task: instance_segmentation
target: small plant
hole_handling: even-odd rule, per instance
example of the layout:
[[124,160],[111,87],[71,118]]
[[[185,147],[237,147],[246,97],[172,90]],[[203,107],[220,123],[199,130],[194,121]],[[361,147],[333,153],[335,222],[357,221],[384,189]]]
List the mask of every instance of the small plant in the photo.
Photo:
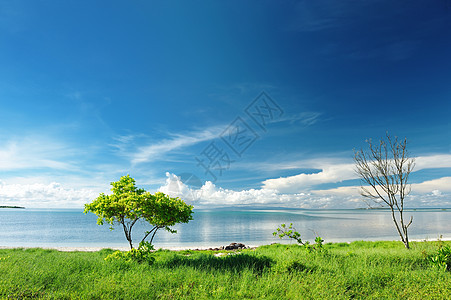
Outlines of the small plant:
[[150,242],[142,241],[139,245],[138,249],[132,248],[131,250],[124,252],[120,251],[116,251],[106,257],[104,261],[112,261],[121,260],[127,262],[132,262],[134,261],[140,263],[145,263],[152,264],[155,260],[152,254],[152,252],[154,249],[153,245]]
[[286,224],[281,224],[281,226],[274,232],[273,233],[274,236],[277,236],[282,239],[285,236],[295,240],[300,244],[305,246],[305,242],[302,241],[301,236],[299,232],[295,231],[295,228],[293,228],[293,224],[291,222],[290,224],[287,228]]
[[151,251],[155,250],[154,247],[151,242],[143,241],[141,241],[139,245],[138,250],[142,250],[141,251],[150,253]]
[[324,252],[323,244],[324,240],[320,237],[319,236],[315,238],[315,243],[316,244],[312,245],[307,241],[306,241],[304,246],[305,246],[308,252],[311,253],[315,251],[316,252]]
[[320,237],[319,236],[315,238],[315,244],[311,245],[309,241],[303,241],[299,232],[298,233],[291,222],[290,224],[287,228],[286,224],[281,224],[281,226],[274,232],[273,233],[274,236],[278,236],[280,238],[288,237],[288,238],[296,240],[300,245],[304,246],[309,253],[316,252],[322,252],[324,251],[323,244],[324,240]]
[[438,268],[444,271],[450,271],[451,269],[451,247],[448,245],[443,245],[441,242],[436,252],[429,257],[432,264]]

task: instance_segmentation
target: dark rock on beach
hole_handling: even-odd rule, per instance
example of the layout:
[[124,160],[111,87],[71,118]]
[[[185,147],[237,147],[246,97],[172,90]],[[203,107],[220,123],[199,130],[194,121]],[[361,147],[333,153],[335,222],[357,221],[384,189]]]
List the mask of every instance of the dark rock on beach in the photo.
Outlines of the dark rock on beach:
[[220,246],[222,247],[212,248],[208,248],[208,250],[216,251],[223,250],[224,250],[224,246]]
[[[242,243],[232,243],[227,246],[224,246],[213,248],[204,249],[205,250],[215,251],[226,250],[237,250],[246,249],[250,249],[250,247]],[[204,250],[202,249],[193,249],[193,251],[197,251]]]
[[242,249],[246,249],[246,246],[244,244],[240,243],[231,243],[231,244],[225,247],[224,250],[233,250]]

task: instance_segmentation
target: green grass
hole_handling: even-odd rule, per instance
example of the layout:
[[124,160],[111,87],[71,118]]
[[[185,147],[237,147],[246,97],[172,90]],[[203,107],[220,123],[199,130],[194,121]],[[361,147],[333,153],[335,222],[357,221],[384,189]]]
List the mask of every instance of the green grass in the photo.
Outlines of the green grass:
[[113,251],[108,249],[97,252],[63,252],[39,249],[0,249],[0,299],[192,299],[262,299],[364,299],[440,299],[451,298],[451,272],[441,271],[430,264],[424,257],[437,249],[437,242],[424,242],[412,243],[412,250],[405,250],[401,242],[354,242],[350,244],[343,243],[325,244],[326,253],[308,253],[300,246],[279,244],[259,247],[255,250],[244,250],[237,254],[215,257],[213,251],[155,251],[156,262],[152,265],[121,262],[107,262],[103,259]]

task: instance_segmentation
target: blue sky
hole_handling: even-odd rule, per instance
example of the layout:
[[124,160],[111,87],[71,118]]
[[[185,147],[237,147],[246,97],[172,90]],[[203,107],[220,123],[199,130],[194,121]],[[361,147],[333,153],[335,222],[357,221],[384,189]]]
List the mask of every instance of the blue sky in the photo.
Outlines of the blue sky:
[[380,139],[386,132],[409,139],[409,153],[417,158],[409,207],[451,207],[451,38],[451,4],[446,1],[256,1],[135,1],[131,2],[53,1],[0,1],[0,203],[33,207],[79,207],[109,189],[109,183],[129,173],[139,185],[151,191],[159,190],[183,198],[198,207],[249,205],[321,208],[366,207],[358,192],[359,181],[353,171],[353,149],[363,147],[367,138]]

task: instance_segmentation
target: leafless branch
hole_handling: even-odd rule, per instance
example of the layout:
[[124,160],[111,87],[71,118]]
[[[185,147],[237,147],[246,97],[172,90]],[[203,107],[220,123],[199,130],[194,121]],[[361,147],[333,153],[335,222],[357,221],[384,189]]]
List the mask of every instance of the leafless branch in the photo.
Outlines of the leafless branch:
[[361,195],[380,205],[385,204],[390,208],[395,226],[406,248],[409,248],[409,243],[407,229],[412,223],[413,218],[411,217],[409,223],[405,226],[404,219],[404,201],[411,191],[411,187],[408,183],[409,176],[415,166],[414,159],[409,157],[407,150],[407,139],[400,140],[396,137],[392,137],[387,133],[385,139],[381,139],[378,144],[374,144],[371,139],[367,140],[368,150],[366,151],[362,150],[354,151],[355,171],[357,175],[361,178]]

